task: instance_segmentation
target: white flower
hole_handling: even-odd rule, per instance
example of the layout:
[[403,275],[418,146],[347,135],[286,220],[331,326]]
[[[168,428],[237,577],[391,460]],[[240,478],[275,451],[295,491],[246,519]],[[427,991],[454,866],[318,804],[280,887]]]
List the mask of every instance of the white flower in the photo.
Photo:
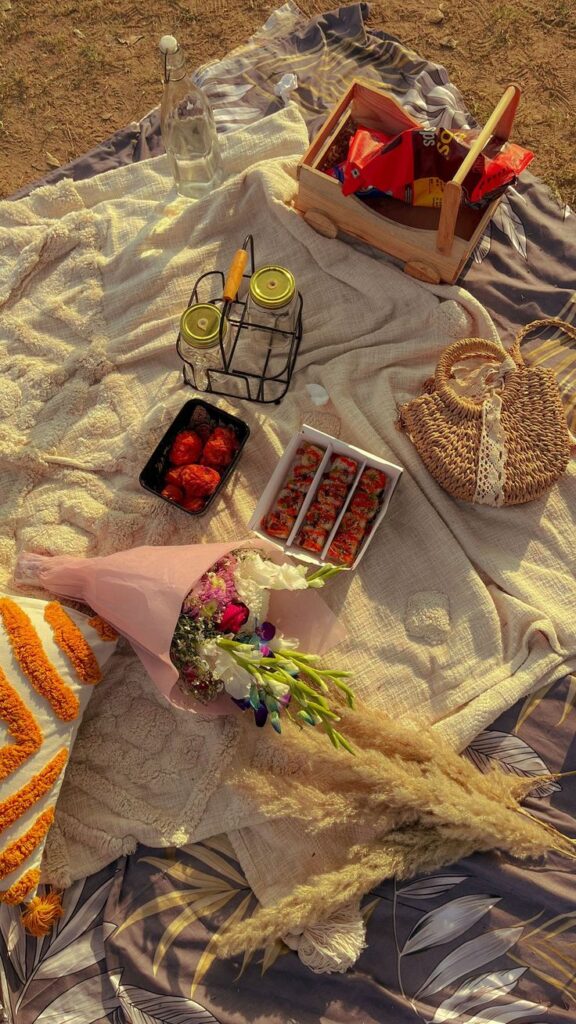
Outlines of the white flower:
[[284,683],[273,680],[267,680],[267,687],[276,699],[280,699],[285,696],[290,690],[289,685]]
[[267,590],[300,590],[307,589],[308,585],[306,579],[307,566],[284,563],[279,565],[262,557],[256,552],[248,552],[240,561],[235,573],[236,588],[241,599],[250,606],[249,598],[255,588]]
[[230,653],[219,646],[215,640],[209,640],[201,647],[201,653],[208,663],[211,672],[214,677],[222,680],[226,691],[231,697],[241,700],[249,697],[252,680],[251,675],[240,665],[236,661]]
[[274,652],[281,650],[298,650],[299,646],[299,642],[292,638],[285,637],[281,632],[277,631],[275,635],[271,640],[266,642],[266,645]]

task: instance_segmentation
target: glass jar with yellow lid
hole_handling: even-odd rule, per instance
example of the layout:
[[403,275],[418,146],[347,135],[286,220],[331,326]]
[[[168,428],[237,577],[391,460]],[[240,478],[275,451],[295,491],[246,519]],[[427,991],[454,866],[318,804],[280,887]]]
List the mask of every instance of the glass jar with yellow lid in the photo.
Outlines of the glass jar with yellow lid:
[[[222,311],[217,305],[210,303],[196,303],[186,309],[181,318],[178,351],[185,363],[184,376],[186,381],[200,391],[210,390],[209,369],[222,370],[222,355],[220,345],[220,334],[224,346],[226,342],[228,324],[222,315]],[[190,366],[193,374],[188,371]]]
[[294,277],[290,271],[281,266],[269,265],[257,269],[250,278],[249,291],[245,319],[246,328],[255,344],[264,346],[269,339],[271,330],[284,332],[290,336],[295,328],[298,296]]

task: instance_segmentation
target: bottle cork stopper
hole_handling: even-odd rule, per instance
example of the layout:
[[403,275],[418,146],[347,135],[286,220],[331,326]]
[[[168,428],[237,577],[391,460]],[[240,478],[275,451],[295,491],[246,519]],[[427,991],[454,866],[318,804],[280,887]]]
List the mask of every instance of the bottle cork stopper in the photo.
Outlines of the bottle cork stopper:
[[179,49],[179,45],[175,37],[171,35],[165,35],[160,38],[159,47],[160,51],[165,54],[174,53]]

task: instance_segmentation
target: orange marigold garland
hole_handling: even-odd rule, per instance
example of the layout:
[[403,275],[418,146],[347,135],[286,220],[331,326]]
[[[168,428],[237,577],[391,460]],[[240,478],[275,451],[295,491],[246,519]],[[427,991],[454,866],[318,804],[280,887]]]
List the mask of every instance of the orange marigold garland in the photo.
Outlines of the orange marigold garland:
[[77,717],[79,710],[79,700],[46,656],[39,637],[28,616],[11,598],[2,598],[0,602],[0,614],[12,648],[22,670],[36,690],[49,702],[57,715],[64,721],[70,721]]
[[0,804],[0,832],[7,828],[11,825],[28,810],[43,796],[49,791],[58,778],[65,766],[68,757],[66,749],[62,749],[28,783]]
[[88,624],[95,630],[103,641],[110,642],[114,642],[118,639],[118,635],[112,626],[99,616],[97,614],[88,620]]
[[18,868],[42,841],[48,832],[54,820],[54,808],[50,807],[39,815],[31,827],[4,850],[0,854],[0,879],[4,878]]
[[23,875],[7,890],[0,890],[0,902],[13,905],[19,904],[25,900],[26,896],[38,886],[40,879],[40,871],[37,867],[29,870]]
[[81,631],[59,602],[51,602],[45,606],[44,617],[52,629],[55,643],[69,659],[77,675],[83,683],[93,685],[101,681],[101,671],[93,651]]
[[42,741],[42,734],[33,716],[9,682],[0,667],[0,717],[5,723],[10,734],[16,742],[12,744],[7,744],[0,749],[0,781],[14,771],[30,756],[40,748]]

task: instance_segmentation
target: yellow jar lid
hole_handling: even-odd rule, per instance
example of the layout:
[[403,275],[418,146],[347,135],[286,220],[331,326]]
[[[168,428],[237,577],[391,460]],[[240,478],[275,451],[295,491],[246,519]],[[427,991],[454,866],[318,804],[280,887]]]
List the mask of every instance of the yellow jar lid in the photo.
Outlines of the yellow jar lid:
[[210,348],[217,344],[219,340],[219,334],[222,315],[219,308],[209,303],[193,305],[186,309],[181,318],[180,325],[180,331],[182,340],[189,345],[197,349]]
[[293,298],[295,291],[295,279],[291,272],[285,268],[278,266],[267,266],[261,268],[253,273],[250,280],[250,294],[255,303],[262,307],[270,309],[276,309],[288,304]]

